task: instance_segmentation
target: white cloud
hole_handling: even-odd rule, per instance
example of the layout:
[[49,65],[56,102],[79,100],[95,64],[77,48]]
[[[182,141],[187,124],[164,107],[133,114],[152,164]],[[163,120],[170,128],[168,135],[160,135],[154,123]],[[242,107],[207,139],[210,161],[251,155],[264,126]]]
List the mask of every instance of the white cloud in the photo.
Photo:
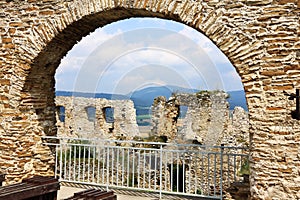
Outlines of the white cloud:
[[[151,64],[149,65],[145,65],[137,67],[120,75],[120,76],[114,78],[115,81],[113,90],[117,93],[121,93],[125,94],[135,90],[135,89],[144,87],[146,85],[175,85],[183,87],[190,88],[191,86],[188,79],[181,74],[177,71],[167,66],[164,66]],[[108,81],[109,77],[106,77],[100,82],[98,87],[107,87],[106,84]]]
[[194,41],[206,52],[208,56],[210,56],[215,63],[219,64],[228,63],[229,61],[228,59],[223,53],[209,38],[195,30],[194,29],[187,26],[183,26],[185,27],[180,31],[177,33],[182,34],[188,37]]
[[119,28],[115,33],[111,34],[107,34],[103,29],[96,29],[96,31],[82,38],[82,40],[75,45],[73,47],[68,53],[61,61],[61,63],[58,69],[57,68],[57,73],[62,73],[66,72],[70,70],[76,70],[80,69],[86,59],[95,49],[96,48],[104,42],[117,35],[122,33],[122,32]]
[[62,74],[68,71],[79,70],[81,67],[85,59],[84,57],[68,56],[61,60],[60,66],[57,70],[56,73],[58,74]]
[[[149,84],[152,82],[159,84],[181,84],[176,79],[179,75],[164,76],[165,80],[151,77],[152,74],[145,69],[142,74],[134,74],[133,71],[147,65],[152,65],[163,66],[179,74],[182,79],[187,80],[196,87],[204,88],[203,84],[210,85],[223,85],[222,81],[218,81],[220,71],[224,74],[232,74],[236,73],[233,68],[220,68],[222,63],[230,64],[228,60],[214,44],[207,38],[193,29],[186,26],[176,24],[173,28],[171,22],[166,23],[164,20],[154,19],[159,23],[158,28],[167,25],[171,27],[156,29],[136,29],[133,21],[120,22],[115,25],[116,29],[108,33],[105,27],[97,30],[93,33],[83,38],[68,54],[61,62],[60,66],[57,70],[56,79],[58,88],[64,88],[72,85],[75,89],[95,91],[101,81],[106,80],[111,84],[102,83],[100,88],[106,91],[118,89],[128,90],[124,87],[132,88],[139,87],[143,84]],[[123,32],[127,22],[135,31]],[[177,28],[180,32],[169,31]],[[135,19],[139,20],[140,26],[144,19]],[[145,21],[153,23],[153,20],[146,19]],[[157,78],[163,72],[156,73]],[[147,27],[147,23],[143,26]]]
[[223,73],[225,83],[225,87],[227,91],[241,90],[243,87],[240,76],[233,70],[232,70],[230,71],[229,71],[224,74]]

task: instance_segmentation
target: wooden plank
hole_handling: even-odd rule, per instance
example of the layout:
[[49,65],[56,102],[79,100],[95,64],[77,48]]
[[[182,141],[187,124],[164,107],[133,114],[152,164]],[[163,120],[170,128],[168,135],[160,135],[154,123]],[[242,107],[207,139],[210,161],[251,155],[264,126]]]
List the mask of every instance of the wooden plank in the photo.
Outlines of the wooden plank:
[[73,197],[68,198],[67,200],[100,200],[104,199],[109,200],[116,200],[117,198],[113,191],[105,191],[97,189],[89,189],[80,192],[74,193]]
[[95,194],[93,197],[95,197],[95,199],[100,199],[113,195],[113,191],[107,191],[109,192]]
[[36,176],[35,177],[24,179],[23,178],[22,182],[29,183],[42,184],[51,183],[58,182],[58,179],[52,177]]
[[19,184],[15,184],[4,186],[3,185],[0,189],[0,197],[1,195],[2,194],[14,192],[17,190],[25,190],[34,186],[31,184],[21,183],[17,183]]
[[[112,195],[107,197],[101,198],[101,200],[116,200],[117,200],[117,196],[116,195]],[[96,200],[100,200],[100,199],[94,199]]]
[[[11,200],[18,200],[31,198],[35,199],[34,197],[38,198],[39,199],[56,199],[57,193],[59,189],[59,183],[57,179],[46,177],[34,177],[36,178],[26,179],[25,178],[24,182],[0,187],[0,199]],[[45,183],[42,181],[45,180]]]
[[13,200],[24,199],[38,196],[53,192],[55,192],[60,189],[58,184],[45,184],[47,185],[33,186],[29,186],[24,188],[20,188],[16,187],[15,190],[11,190],[4,193],[0,194],[0,198],[7,200]]

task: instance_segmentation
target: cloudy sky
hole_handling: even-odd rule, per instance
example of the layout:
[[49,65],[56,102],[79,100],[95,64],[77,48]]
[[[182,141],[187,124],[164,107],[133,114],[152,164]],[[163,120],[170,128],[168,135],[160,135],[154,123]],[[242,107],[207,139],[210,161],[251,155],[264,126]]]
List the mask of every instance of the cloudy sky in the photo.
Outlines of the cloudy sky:
[[149,18],[134,18],[116,22],[99,29],[85,37],[79,42],[73,48],[62,60],[60,65],[56,72],[56,90],[65,91],[78,91],[83,92],[125,94],[150,86],[172,85],[186,88],[199,89],[217,89],[229,91],[236,90],[242,90],[242,86],[240,78],[231,64],[219,49],[208,39],[202,34],[187,26],[173,21]]

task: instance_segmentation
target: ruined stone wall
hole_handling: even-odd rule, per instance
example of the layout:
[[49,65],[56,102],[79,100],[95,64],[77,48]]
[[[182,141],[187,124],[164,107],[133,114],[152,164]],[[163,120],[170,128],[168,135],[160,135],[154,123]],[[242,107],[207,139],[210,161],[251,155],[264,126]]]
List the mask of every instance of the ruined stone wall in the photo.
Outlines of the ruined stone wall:
[[[184,143],[188,141],[191,141],[210,146],[223,144],[227,146],[249,146],[249,117],[247,112],[241,107],[237,107],[230,113],[227,93],[220,91],[203,91],[196,94],[187,94],[181,93],[175,94],[167,101],[165,97],[157,97],[154,101],[152,108],[152,125],[153,125],[151,134],[156,135],[163,135],[168,137],[168,142]],[[180,110],[180,106],[186,106],[188,107],[186,115],[183,119],[178,119]]]
[[249,116],[247,111],[246,111],[241,107],[235,107],[229,117],[228,124],[227,123],[226,128],[224,131],[222,139],[223,139],[221,143],[226,145],[227,146],[246,146],[248,147],[250,143],[249,132],[250,125],[249,122]]
[[17,0],[6,1],[0,0],[0,93],[0,156],[1,172],[6,172],[9,182],[18,181],[33,174],[53,174],[53,159],[49,158],[51,152],[48,147],[42,145],[41,135],[56,135],[54,75],[62,57],[82,38],[97,28],[116,21],[132,17],[156,17],[175,20],[183,23],[203,33],[215,43],[229,59],[239,74],[243,83],[247,99],[250,117],[251,175],[250,179],[252,199],[300,199],[299,159],[300,131],[300,122],[291,118],[290,112],[295,109],[295,101],[291,101],[284,95],[283,90],[291,93],[300,86],[299,56],[300,52],[299,29],[300,2],[296,0],[215,0],[209,1],[205,0],[193,1],[185,0],[179,1],[173,0],[167,1],[163,0],[153,1],[135,0],[131,1],[67,0],[63,1],[53,0],[46,1],[38,0],[25,1]]
[[183,120],[183,125],[182,134],[184,134],[183,138],[185,139],[196,140],[202,144],[211,145],[215,145],[220,144],[220,140],[223,136],[223,133],[227,126],[228,120],[229,109],[229,105],[226,99],[228,96],[225,92],[219,91],[203,91],[193,95],[185,94],[177,94],[176,97],[181,105],[188,106],[188,110],[186,116]]
[[[56,113],[57,124],[58,130],[58,136],[82,137],[83,138],[95,138],[116,139],[120,138],[130,140],[135,136],[139,135],[138,128],[136,121],[136,114],[132,100],[110,100],[99,98],[68,97],[58,96],[55,99],[56,106],[63,106],[65,109],[65,120],[60,122],[59,116],[59,112]],[[107,120],[104,111],[105,108],[113,108],[113,122]],[[89,119],[87,108],[91,107],[95,109],[95,119]]]
[[158,96],[160,97],[155,98],[153,103],[152,110],[152,115],[151,120],[152,122],[151,135],[166,136],[168,137],[168,142],[173,142],[177,137],[177,121],[179,113],[179,105],[177,100],[175,99],[166,100],[166,98],[162,96]]

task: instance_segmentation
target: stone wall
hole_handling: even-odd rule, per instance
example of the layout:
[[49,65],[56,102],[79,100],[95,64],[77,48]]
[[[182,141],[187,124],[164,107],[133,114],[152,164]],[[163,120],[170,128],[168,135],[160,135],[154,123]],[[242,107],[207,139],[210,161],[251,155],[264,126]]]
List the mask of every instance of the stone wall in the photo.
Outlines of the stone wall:
[[[249,146],[249,117],[247,112],[241,107],[237,107],[230,113],[227,93],[220,91],[203,91],[193,94],[187,94],[181,93],[175,94],[167,101],[165,97],[157,97],[154,101],[152,108],[152,126],[151,134],[156,135],[168,136],[168,142],[183,143],[189,141],[211,146],[223,144],[227,146]],[[188,108],[184,118],[179,119],[180,111],[180,106],[187,106]]]
[[168,1],[162,0],[153,1],[135,0],[131,1],[67,0],[62,1],[54,0],[32,0],[28,1],[14,0],[7,1],[1,0],[0,5],[0,93],[0,154],[1,172],[7,173],[9,182],[18,181],[33,174],[53,174],[53,159],[45,160],[51,153],[48,147],[42,145],[41,135],[56,135],[54,75],[62,57],[82,38],[97,28],[116,21],[133,17],[157,17],[174,20],[185,24],[204,34],[214,42],[229,59],[240,75],[246,94],[250,119],[251,173],[250,180],[252,199],[300,199],[300,183],[299,174],[300,158],[299,154],[300,136],[300,126],[299,121],[291,118],[291,111],[295,109],[295,101],[290,101],[282,92],[293,93],[300,85],[299,57],[300,53],[299,29],[300,2],[296,0],[214,0],[210,1],[204,0],[194,1],[184,0],[180,1],[172,0]]
[[168,142],[172,142],[176,137],[177,139],[177,123],[179,112],[179,104],[177,99],[173,98],[171,98],[167,101],[165,97],[161,96],[155,98],[152,107],[152,115],[151,120],[152,122],[151,135],[166,136],[168,137]]
[[239,107],[235,107],[230,116],[230,119],[228,124],[227,125],[227,129],[224,131],[222,143],[227,145],[230,146],[240,146],[241,144],[245,146],[249,146],[250,141],[249,134],[249,130],[250,126],[249,121],[249,117],[248,112],[246,112],[243,108]]
[[[82,137],[83,138],[96,138],[98,137],[108,139],[118,139],[120,138],[130,140],[135,136],[139,136],[138,127],[136,121],[136,114],[132,100],[110,100],[99,98],[68,97],[58,96],[54,99],[57,107],[62,106],[65,108],[65,118],[62,122],[59,118],[59,112],[56,113],[57,124],[58,130],[58,136]],[[105,114],[105,108],[113,108],[113,121],[107,120]],[[95,115],[91,114],[89,120],[88,108],[92,108]]]

